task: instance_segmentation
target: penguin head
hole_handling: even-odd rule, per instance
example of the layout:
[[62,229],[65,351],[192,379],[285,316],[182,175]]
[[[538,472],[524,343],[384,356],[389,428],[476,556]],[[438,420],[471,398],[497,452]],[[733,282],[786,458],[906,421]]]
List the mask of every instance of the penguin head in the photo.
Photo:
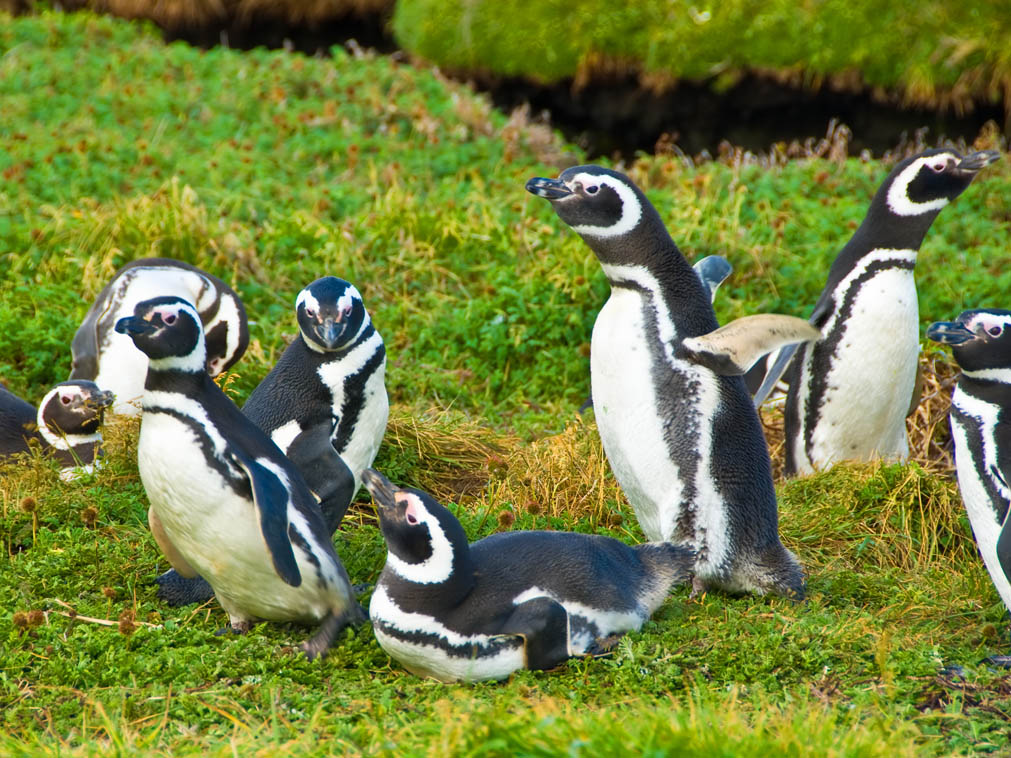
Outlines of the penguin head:
[[163,296],[139,302],[134,309],[134,316],[120,318],[115,325],[116,332],[129,335],[137,348],[148,356],[150,367],[155,370],[173,370],[193,373],[206,371],[206,352],[202,322],[194,306],[182,298],[171,296]]
[[1011,368],[1011,311],[996,309],[976,309],[963,312],[954,322],[934,322],[927,330],[927,337],[936,342],[952,345],[952,354],[964,372],[972,376],[971,372]]
[[298,295],[296,301],[296,317],[302,337],[308,347],[317,352],[334,352],[342,350],[354,341],[369,318],[359,292],[352,284],[333,276],[318,279],[305,287]]
[[248,346],[249,338],[246,313],[240,298],[222,292],[218,305],[217,312],[204,326],[207,357],[206,370],[209,375],[214,377],[234,365],[244,353]]
[[604,263],[636,263],[640,261],[629,260],[629,251],[638,248],[649,250],[651,245],[629,245],[629,239],[646,235],[668,240],[669,236],[655,209],[639,188],[625,174],[595,165],[583,165],[568,168],[555,179],[536,177],[528,180],[526,190],[550,201],[557,215],[582,237]]
[[464,531],[458,520],[443,506],[426,493],[412,488],[398,488],[375,469],[366,469],[362,475],[362,481],[376,502],[380,525],[388,549],[387,566],[403,580],[416,584],[442,584],[455,577],[458,581],[466,575],[469,565],[469,544]]
[[966,189],[981,169],[999,159],[1000,153],[991,150],[974,152],[963,157],[959,152],[948,148],[939,148],[925,151],[901,162],[895,167],[883,184],[879,193],[884,193],[885,204],[891,214],[903,217],[922,216],[929,213],[931,218]]
[[38,425],[58,435],[70,437],[76,435],[91,435],[97,433],[103,421],[104,410],[111,405],[114,399],[113,393],[101,390],[97,385],[90,381],[80,380],[72,380],[58,384],[47,393],[39,405],[38,416]]

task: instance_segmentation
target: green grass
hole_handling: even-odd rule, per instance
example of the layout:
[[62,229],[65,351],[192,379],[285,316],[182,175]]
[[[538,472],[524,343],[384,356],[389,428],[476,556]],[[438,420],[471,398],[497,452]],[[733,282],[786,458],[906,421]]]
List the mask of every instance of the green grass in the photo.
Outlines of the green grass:
[[[389,347],[389,386],[397,421],[378,463],[399,481],[471,494],[455,509],[473,540],[502,528],[546,528],[604,532],[633,543],[643,538],[606,468],[592,421],[569,423],[588,390],[586,342],[607,285],[588,251],[522,183],[577,160],[573,150],[520,118],[509,121],[467,90],[428,72],[337,51],[333,60],[162,45],[152,32],[106,18],[46,15],[0,22],[0,374],[17,393],[35,400],[70,371],[69,341],[92,297],[120,263],[148,253],[181,257],[221,275],[240,292],[253,319],[251,348],[229,377],[229,390],[240,401],[266,372],[293,331],[292,301],[303,284],[326,273],[355,281]],[[109,465],[91,480],[61,485],[50,461],[0,470],[0,755],[223,754],[570,755],[1007,755],[1011,679],[977,662],[1009,647],[1004,610],[975,552],[953,480],[912,466],[845,467],[780,486],[782,533],[809,571],[809,602],[675,593],[641,632],[624,638],[611,658],[572,662],[555,672],[521,672],[500,685],[448,686],[407,675],[380,650],[367,625],[347,632],[326,661],[309,664],[292,651],[309,630],[265,623],[243,638],[214,636],[227,619],[218,606],[173,610],[156,601],[150,580],[166,567],[145,525],[146,499],[135,468],[136,426],[127,422],[108,429]],[[641,160],[629,169],[654,200],[690,259],[719,252],[736,266],[717,303],[722,319],[771,309],[807,316],[830,263],[888,168],[878,163],[798,161],[774,169],[709,164],[693,169],[661,156]],[[918,267],[923,321],[952,317],[966,306],[1007,304],[1010,168],[1006,161],[991,167],[934,225]],[[337,547],[354,582],[374,582],[386,553],[364,496],[337,537]],[[965,679],[938,675],[950,663],[964,666]]]
[[729,87],[746,72],[762,72],[813,88],[829,82],[836,88],[884,88],[901,102],[962,107],[974,101],[1004,102],[1011,75],[1011,55],[1003,42],[1011,33],[1011,18],[999,2],[976,0],[955,4],[939,0],[917,3],[897,3],[886,0],[825,0],[817,2],[733,0],[717,3],[686,3],[651,0],[616,2],[585,0],[575,5],[565,0],[397,0],[392,27],[399,43],[409,50],[444,67],[504,75],[518,75],[551,82],[570,77],[585,80],[597,72],[616,68],[640,71],[652,83],[682,79],[711,80],[717,88]]

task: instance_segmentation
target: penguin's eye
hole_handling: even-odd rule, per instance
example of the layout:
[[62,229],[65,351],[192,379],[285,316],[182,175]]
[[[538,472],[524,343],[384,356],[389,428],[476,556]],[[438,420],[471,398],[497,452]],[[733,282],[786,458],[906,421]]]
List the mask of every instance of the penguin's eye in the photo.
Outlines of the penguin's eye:
[[60,399],[61,399],[61,403],[64,405],[68,405],[72,402],[70,396],[64,395],[62,395]]
[[350,303],[342,307],[342,314],[346,317],[350,315],[353,307]]
[[416,516],[412,513],[408,512],[406,515],[406,519],[409,525],[417,525],[419,522]]
[[175,314],[169,314],[164,317],[164,324],[171,325],[175,323],[177,318]]
[[987,330],[990,335],[995,337],[1000,336],[1003,330],[1003,326],[991,326]]
[[930,168],[936,173],[940,173],[944,171],[948,165],[947,162],[942,162],[938,163],[930,164]]
[[315,318],[316,314],[316,313],[314,309],[310,307],[306,307],[305,310],[306,316],[309,318]]
[[600,188],[596,185],[592,185],[586,188],[586,192],[591,195],[596,194]]

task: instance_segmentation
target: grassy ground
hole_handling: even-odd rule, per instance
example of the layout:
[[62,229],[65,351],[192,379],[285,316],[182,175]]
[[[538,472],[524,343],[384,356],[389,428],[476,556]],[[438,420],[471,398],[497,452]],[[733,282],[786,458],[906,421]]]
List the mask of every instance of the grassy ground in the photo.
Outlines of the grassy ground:
[[[506,528],[562,528],[609,533],[632,543],[642,537],[607,469],[592,422],[573,412],[588,392],[588,330],[608,288],[589,252],[521,187],[527,178],[579,160],[568,147],[518,116],[508,121],[462,87],[385,60],[338,55],[326,61],[266,52],[196,51],[108,19],[46,15],[0,22],[0,375],[13,390],[34,400],[69,372],[69,341],[91,298],[120,263],[143,254],[173,255],[211,269],[239,290],[254,321],[252,347],[228,378],[228,390],[240,401],[262,377],[294,330],[290,303],[304,283],[329,272],[356,282],[388,344],[394,419],[378,464],[396,480],[418,483],[452,500],[472,539]],[[264,623],[244,638],[215,637],[226,617],[216,605],[174,611],[156,601],[150,579],[165,568],[145,524],[146,500],[135,470],[135,424],[109,428],[109,465],[91,480],[62,485],[46,460],[0,471],[0,641],[0,754],[189,754],[357,752],[384,755],[593,755],[623,751],[645,755],[1006,755],[1011,732],[1011,679],[978,663],[986,654],[1009,651],[1006,616],[972,545],[954,483],[947,473],[918,465],[849,467],[780,485],[782,532],[809,571],[809,602],[674,594],[642,632],[626,637],[610,659],[574,662],[553,673],[522,672],[501,685],[449,686],[417,679],[390,663],[366,626],[347,632],[328,660],[310,665],[291,651],[308,630]],[[722,319],[769,309],[806,316],[832,256],[851,231],[887,167],[877,163],[799,161],[775,168],[711,163],[694,169],[662,156],[629,168],[654,199],[690,258],[720,252],[737,268],[717,300]],[[934,226],[918,267],[923,321],[952,317],[966,306],[1007,304],[1010,166],[994,165]],[[353,581],[374,581],[385,557],[371,507],[363,497],[336,538]]]

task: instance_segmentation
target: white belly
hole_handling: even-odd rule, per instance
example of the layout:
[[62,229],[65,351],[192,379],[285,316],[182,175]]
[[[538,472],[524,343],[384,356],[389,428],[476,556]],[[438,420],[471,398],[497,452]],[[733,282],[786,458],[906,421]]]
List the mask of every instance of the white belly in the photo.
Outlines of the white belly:
[[355,430],[344,449],[339,454],[354,475],[356,492],[360,486],[362,472],[373,464],[386,430],[389,413],[389,403],[385,385],[385,368],[380,368],[370,377],[365,386],[362,411],[356,423]]
[[[232,615],[247,619],[318,621],[331,609],[342,607],[332,584],[330,589],[316,579],[316,569],[297,546],[294,552],[303,583],[298,587],[289,586],[277,574],[260,528],[258,512],[251,502],[233,492],[218,472],[208,467],[195,434],[186,424],[169,415],[158,413],[144,413],[138,447],[138,467],[151,505],[157,514],[168,538],[188,563],[210,583],[223,607]],[[336,569],[323,557],[323,570],[331,575]]]
[[[840,327],[843,332],[832,367],[826,377],[827,389],[822,397],[821,416],[812,435],[809,455],[817,470],[842,460],[868,461],[880,457],[904,461],[909,456],[905,420],[915,383],[918,357],[918,309],[913,272],[908,269],[886,269],[862,285],[850,316]],[[799,455],[797,459],[800,473],[811,473],[805,456]]]

